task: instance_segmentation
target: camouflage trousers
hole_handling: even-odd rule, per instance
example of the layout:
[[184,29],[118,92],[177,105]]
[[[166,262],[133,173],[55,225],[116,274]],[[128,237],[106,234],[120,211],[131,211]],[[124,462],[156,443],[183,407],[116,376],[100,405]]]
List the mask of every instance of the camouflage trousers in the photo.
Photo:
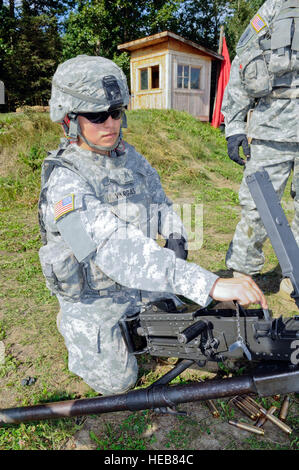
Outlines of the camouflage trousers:
[[103,395],[107,395],[121,393],[126,391],[135,385],[137,378],[138,368],[136,359],[134,355],[129,354],[117,322],[129,311],[134,307],[134,300],[122,292],[113,295],[94,298],[90,297],[81,302],[71,303],[58,296],[61,312],[59,330],[63,337],[68,351],[68,364],[69,370],[82,378],[84,382],[97,392]]
[[128,352],[119,327],[118,321],[128,313],[135,313],[139,311],[141,304],[145,305],[149,302],[163,298],[172,298],[177,305],[182,302],[172,294],[147,292],[130,289],[125,289],[110,295],[95,298],[91,297],[80,302],[73,303],[65,300],[60,296],[58,296],[60,307],[59,330],[63,337],[68,351],[68,364],[69,370],[82,378],[84,382],[97,392],[106,395],[122,393],[135,386],[138,373],[138,365],[135,356]]
[[226,255],[226,264],[228,268],[251,275],[259,273],[263,267],[265,259],[262,249],[264,243],[267,238],[267,234],[245,180],[247,176],[263,168],[268,172],[274,188],[280,200],[284,192],[288,180],[293,169],[292,190],[292,195],[294,202],[294,216],[292,224],[292,229],[296,240],[299,246],[299,143],[294,143],[272,142],[257,140],[253,140],[251,144],[251,156],[247,161],[242,182],[239,191],[239,199],[242,211],[241,214],[241,219],[236,228],[234,236]]

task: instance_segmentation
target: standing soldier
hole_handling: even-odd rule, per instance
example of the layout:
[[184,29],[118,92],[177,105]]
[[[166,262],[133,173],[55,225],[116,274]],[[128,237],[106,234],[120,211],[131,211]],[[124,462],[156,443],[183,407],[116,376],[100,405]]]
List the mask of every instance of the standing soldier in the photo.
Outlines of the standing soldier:
[[[131,146],[121,139],[121,122],[129,99],[126,78],[117,65],[107,59],[82,55],[67,61],[59,66],[53,78],[50,105],[50,116],[53,121],[61,123],[70,141],[44,160],[42,175],[42,183],[39,206],[40,224],[44,244],[38,253],[49,290],[57,296],[61,310],[58,325],[68,350],[69,369],[79,376],[97,392],[107,394],[124,392],[135,384],[137,376],[137,363],[134,355],[129,355],[117,322],[128,313],[137,313],[141,305],[164,296],[179,301],[175,294],[180,294],[204,306],[212,300],[237,300],[240,304],[259,303],[267,309],[265,297],[252,279],[223,279],[193,263],[187,263],[186,233],[181,221],[174,211],[162,188],[157,171]],[[154,241],[159,232],[168,242],[163,249]]]
[[[294,171],[292,185],[295,213],[292,225],[294,235],[299,245],[299,69],[299,0],[267,0],[253,18],[241,37],[237,46],[235,59],[232,64],[230,79],[225,92],[222,109],[225,119],[228,154],[233,161],[241,165],[246,165],[239,193],[242,214],[226,256],[226,266],[234,271],[234,276],[253,275],[260,272],[264,263],[263,244],[268,237],[246,183],[247,176],[263,168],[267,171],[280,199],[292,170]],[[293,289],[289,279],[284,279],[281,283],[280,292],[288,298]],[[246,162],[239,155],[239,146],[243,146]]]

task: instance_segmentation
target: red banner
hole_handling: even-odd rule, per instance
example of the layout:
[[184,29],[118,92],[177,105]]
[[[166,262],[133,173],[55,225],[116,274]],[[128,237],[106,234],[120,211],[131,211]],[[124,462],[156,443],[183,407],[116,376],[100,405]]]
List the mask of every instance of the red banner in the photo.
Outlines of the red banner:
[[223,99],[224,91],[226,87],[229,80],[231,64],[225,37],[223,37],[222,56],[223,54],[224,59],[221,64],[221,67],[217,86],[217,90],[215,107],[212,119],[211,125],[216,128],[224,121],[224,117],[221,112],[221,108]]

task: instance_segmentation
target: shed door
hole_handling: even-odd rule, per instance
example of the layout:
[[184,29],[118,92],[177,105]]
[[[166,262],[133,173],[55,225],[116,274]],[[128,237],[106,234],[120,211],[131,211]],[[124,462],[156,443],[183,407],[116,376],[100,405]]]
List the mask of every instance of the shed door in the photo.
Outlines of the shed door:
[[210,88],[207,82],[207,67],[203,61],[199,62],[194,60],[190,61],[187,57],[178,58],[173,61],[173,108],[179,110],[188,112],[193,115],[202,119],[208,119],[209,115],[209,98]]

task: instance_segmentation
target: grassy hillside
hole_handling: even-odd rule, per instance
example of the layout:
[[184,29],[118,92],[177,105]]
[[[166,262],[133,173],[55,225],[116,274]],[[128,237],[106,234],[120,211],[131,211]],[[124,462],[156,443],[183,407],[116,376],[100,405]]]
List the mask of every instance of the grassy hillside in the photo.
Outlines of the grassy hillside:
[[[60,127],[50,122],[48,115],[28,113],[0,115],[0,340],[5,346],[5,362],[0,365],[0,408],[33,404],[68,398],[95,396],[94,392],[67,369],[67,354],[63,340],[56,328],[57,301],[46,288],[39,264],[38,250],[41,245],[37,216],[37,206],[40,184],[40,168],[47,151],[56,148],[62,133]],[[203,242],[200,249],[190,251],[188,259],[224,276],[228,276],[224,262],[225,254],[240,215],[238,192],[243,170],[227,158],[225,137],[209,125],[198,121],[185,112],[146,110],[128,112],[128,129],[124,130],[125,139],[140,151],[159,172],[166,193],[179,207],[184,203],[203,207]],[[294,448],[298,440],[284,436],[270,440],[241,439],[231,433],[226,422],[229,413],[226,402],[219,400],[218,404],[223,413],[219,427],[206,416],[201,424],[165,418],[170,426],[167,432],[163,427],[163,418],[157,422],[164,432],[153,431],[154,419],[150,412],[120,415],[107,418],[103,427],[96,433],[89,420],[89,437],[96,448],[116,449],[149,448],[174,449],[203,447],[208,449],[212,442],[210,433],[214,426],[220,448]],[[71,446],[76,432],[83,432],[84,421],[71,419],[0,428],[0,449],[58,449]],[[275,315],[290,313],[286,306],[276,297],[280,276],[277,260],[271,246],[267,243],[265,249],[267,260],[263,273],[257,281],[264,290]],[[163,367],[147,358],[140,358],[140,385],[150,383],[163,372]],[[288,184],[283,203],[288,217],[293,216]],[[21,380],[29,376],[37,379],[33,386],[23,386]],[[199,410],[205,410],[204,405],[198,404]],[[129,433],[135,429],[135,438]],[[196,439],[193,431],[196,427]]]

